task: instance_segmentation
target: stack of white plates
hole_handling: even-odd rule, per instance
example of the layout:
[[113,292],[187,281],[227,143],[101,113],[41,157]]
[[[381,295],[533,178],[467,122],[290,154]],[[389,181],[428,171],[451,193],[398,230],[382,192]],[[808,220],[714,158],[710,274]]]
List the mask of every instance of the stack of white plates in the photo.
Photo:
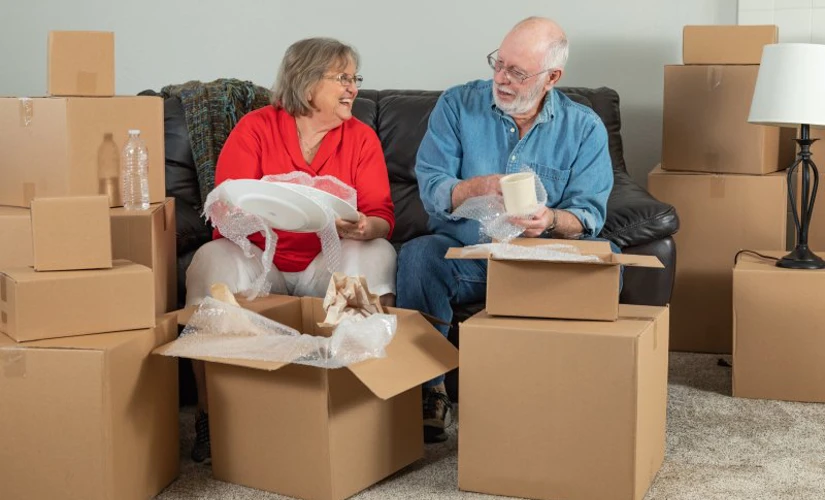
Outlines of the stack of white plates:
[[308,186],[293,183],[273,182],[251,179],[227,180],[219,186],[223,189],[222,196],[224,200],[245,211],[259,216],[274,229],[297,232],[317,232],[327,225],[328,220],[327,209],[343,220],[353,222],[357,221],[359,216],[356,208],[344,200],[324,191]]

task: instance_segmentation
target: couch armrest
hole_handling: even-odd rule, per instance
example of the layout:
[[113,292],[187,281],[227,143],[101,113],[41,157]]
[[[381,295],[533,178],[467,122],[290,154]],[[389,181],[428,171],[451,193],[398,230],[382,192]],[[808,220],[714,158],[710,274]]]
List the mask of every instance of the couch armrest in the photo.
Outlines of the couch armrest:
[[640,245],[671,236],[679,230],[679,221],[674,207],[656,199],[640,186],[624,171],[614,171],[614,186],[608,201],[607,214],[607,219],[600,236],[613,242],[621,248]]

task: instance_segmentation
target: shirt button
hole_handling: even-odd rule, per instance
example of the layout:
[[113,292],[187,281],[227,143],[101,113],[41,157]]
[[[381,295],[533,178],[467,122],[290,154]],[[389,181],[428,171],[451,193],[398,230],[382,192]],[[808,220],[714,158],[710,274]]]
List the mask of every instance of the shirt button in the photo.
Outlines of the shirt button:
[[515,128],[511,128],[510,131],[512,133],[516,132],[515,131]]
[[516,160],[516,156],[514,154],[511,158],[511,160],[515,161]]

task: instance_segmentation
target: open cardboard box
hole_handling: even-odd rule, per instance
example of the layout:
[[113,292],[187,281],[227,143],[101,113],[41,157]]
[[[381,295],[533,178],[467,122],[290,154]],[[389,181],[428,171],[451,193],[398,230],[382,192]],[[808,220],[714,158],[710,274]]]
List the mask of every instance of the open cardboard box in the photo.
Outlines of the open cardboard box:
[[[209,404],[213,475],[220,480],[295,497],[309,499],[344,499],[356,493],[423,457],[423,430],[420,384],[458,366],[458,352],[422,315],[414,311],[390,308],[389,312],[397,316],[396,334],[386,350],[386,357],[368,360],[340,369],[323,369],[299,364],[192,356],[205,362]],[[252,301],[238,299],[242,307],[305,333],[328,336],[331,329],[316,326],[325,318],[321,299],[280,296],[273,295]],[[185,325],[196,308],[179,310],[178,322]],[[155,349],[155,354],[166,354],[172,344]]]
[[607,241],[516,238],[511,244],[526,246],[536,246],[557,244],[573,246],[583,254],[597,255],[599,262],[573,262],[569,261],[502,258],[493,256],[485,249],[450,248],[445,256],[449,259],[488,259],[486,310],[490,315],[613,321],[618,320],[621,266],[634,266],[656,268],[664,267],[657,257],[643,255],[613,254]]

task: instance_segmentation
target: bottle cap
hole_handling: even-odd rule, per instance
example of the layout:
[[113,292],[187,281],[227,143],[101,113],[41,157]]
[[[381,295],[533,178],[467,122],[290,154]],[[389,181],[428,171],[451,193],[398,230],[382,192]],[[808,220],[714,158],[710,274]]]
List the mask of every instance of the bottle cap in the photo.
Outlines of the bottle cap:
[[129,131],[128,129],[128,134],[131,135],[135,135],[140,134],[140,130],[138,129],[130,129]]

